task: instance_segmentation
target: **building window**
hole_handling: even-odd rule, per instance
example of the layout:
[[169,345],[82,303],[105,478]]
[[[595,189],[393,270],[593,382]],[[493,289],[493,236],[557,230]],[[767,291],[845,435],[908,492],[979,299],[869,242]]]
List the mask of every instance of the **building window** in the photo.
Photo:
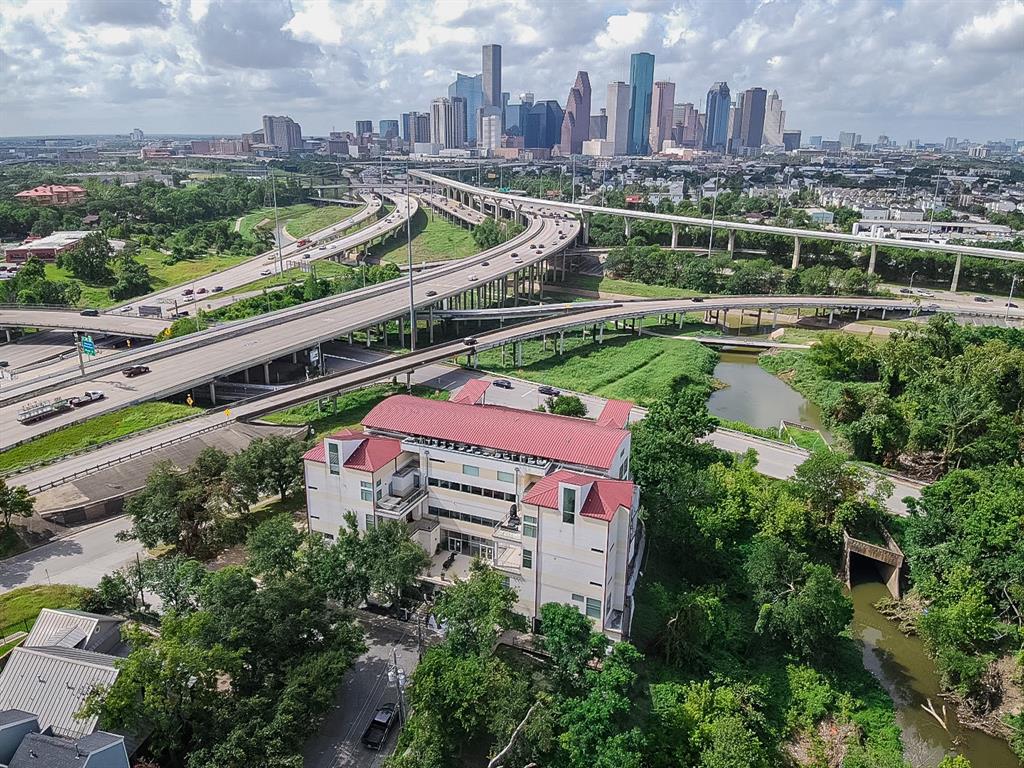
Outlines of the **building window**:
[[430,477],[427,484],[430,486],[482,496],[486,498],[496,499],[511,502],[515,502],[516,498],[515,494],[488,488],[484,488],[463,483]]
[[478,477],[480,473],[479,467],[464,464],[462,468],[464,474],[471,476]]
[[574,524],[575,520],[576,500],[576,488],[563,487],[562,492],[562,517],[563,523]]
[[533,564],[532,555],[532,551],[527,549],[522,549],[522,567],[528,569],[532,568]]
[[584,596],[580,594],[574,593],[572,595],[572,600],[575,602],[581,603],[581,605],[584,601]]
[[365,516],[365,529],[368,531],[374,528],[374,515],[368,512]]
[[586,598],[586,615],[591,618],[597,619],[601,619],[601,601],[593,598]]
[[334,475],[340,475],[340,463],[339,446],[335,443],[327,443],[329,462],[329,472]]
[[511,483],[515,482],[515,477],[513,473],[501,471],[497,471],[497,479],[502,482]]
[[362,500],[368,502],[372,502],[373,498],[372,487],[371,483],[363,481],[364,482],[360,482],[360,495]]
[[523,535],[532,538],[536,538],[537,534],[537,517],[532,515],[523,515]]

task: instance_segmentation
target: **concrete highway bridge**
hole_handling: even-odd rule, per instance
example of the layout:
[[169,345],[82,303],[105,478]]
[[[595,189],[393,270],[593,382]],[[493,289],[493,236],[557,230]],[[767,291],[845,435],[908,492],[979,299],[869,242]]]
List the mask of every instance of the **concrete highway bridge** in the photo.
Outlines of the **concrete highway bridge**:
[[793,238],[793,253],[791,267],[796,269],[800,262],[802,242],[806,240],[824,240],[848,243],[870,248],[868,272],[874,274],[879,247],[948,253],[957,256],[950,290],[956,292],[963,256],[1018,262],[1024,261],[1024,253],[969,245],[926,243],[855,235],[843,233],[682,216],[629,209],[620,209],[560,201],[549,201],[513,195],[479,187],[422,170],[411,170],[410,175],[429,183],[432,188],[467,205],[476,205],[482,213],[487,209],[495,211],[502,206],[511,206],[518,211],[536,206],[578,217],[582,225],[581,240],[583,246],[589,244],[589,227],[591,215],[599,214],[624,218],[626,239],[630,237],[631,221],[638,219],[662,222],[671,225],[672,235],[671,247],[677,248],[679,227],[683,226],[725,230],[728,234],[728,252],[735,252],[735,232],[752,232]]

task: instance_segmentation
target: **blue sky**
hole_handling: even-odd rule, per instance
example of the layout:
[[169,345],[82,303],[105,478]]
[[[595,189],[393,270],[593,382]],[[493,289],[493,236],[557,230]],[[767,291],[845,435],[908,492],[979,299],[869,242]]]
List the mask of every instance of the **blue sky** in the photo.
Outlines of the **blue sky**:
[[503,88],[516,96],[525,90],[563,103],[578,69],[587,69],[594,88],[593,111],[604,105],[607,82],[628,78],[628,54],[643,49],[656,55],[656,78],[675,81],[677,100],[701,104],[712,81],[726,79],[734,92],[754,85],[780,91],[790,127],[827,137],[850,129],[870,140],[882,132],[898,139],[942,140],[948,134],[980,140],[1024,135],[1024,0],[906,0],[761,0],[589,2],[574,0],[148,0],[6,0],[0,6],[0,135],[126,132],[136,126],[149,133],[196,132],[234,134],[257,127],[261,113],[291,114],[309,135],[353,127],[355,119],[397,118],[402,111],[427,109],[431,98],[444,93],[455,72],[480,72],[480,45],[491,42],[503,44]]

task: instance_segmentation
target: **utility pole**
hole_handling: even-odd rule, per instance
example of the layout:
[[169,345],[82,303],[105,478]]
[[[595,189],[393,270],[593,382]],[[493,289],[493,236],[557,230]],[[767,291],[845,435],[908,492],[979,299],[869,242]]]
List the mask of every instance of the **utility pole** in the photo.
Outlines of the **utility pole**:
[[416,352],[417,323],[415,308],[413,260],[413,255],[411,243],[411,203],[409,170],[407,164],[406,171],[406,196],[407,218],[407,245],[409,288],[409,302],[411,351]]
[[[279,222],[276,195],[276,177],[271,174],[275,225],[274,236],[277,247],[278,259],[278,273],[283,274],[283,258],[281,242],[281,233],[279,227]],[[268,173],[272,170],[268,166]],[[197,331],[198,329],[198,316],[197,318]],[[195,295],[193,292],[193,299]]]
[[1018,276],[1014,275],[1012,279],[1010,290],[1005,310],[1004,321],[1008,323],[1009,314],[1011,307],[1014,290],[1018,280]]
[[710,229],[708,251],[708,257],[710,258],[712,254],[712,249],[714,228],[718,191],[719,176],[716,172],[715,185],[715,195],[713,200],[712,215]]
[[79,363],[80,371],[83,376],[85,373],[84,359],[80,337],[78,332],[76,330],[73,335]]

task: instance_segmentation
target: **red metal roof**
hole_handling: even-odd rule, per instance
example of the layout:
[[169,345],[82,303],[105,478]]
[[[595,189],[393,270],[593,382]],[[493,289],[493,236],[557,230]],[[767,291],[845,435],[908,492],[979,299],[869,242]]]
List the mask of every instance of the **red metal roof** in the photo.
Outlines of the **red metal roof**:
[[627,433],[623,430],[599,425],[587,420],[493,405],[473,405],[395,394],[375,406],[363,420],[363,427],[485,447],[497,450],[542,457],[551,460],[604,469],[610,468]]
[[558,470],[535,483],[523,498],[523,502],[550,509],[559,509],[558,489],[560,482],[581,487],[593,483],[581,507],[580,514],[607,522],[611,521],[619,507],[631,508],[634,494],[634,485],[632,481],[601,478],[563,470]]
[[596,421],[599,425],[623,428],[628,424],[630,415],[634,404],[624,401],[611,399],[606,402]]
[[[345,429],[330,435],[331,439],[343,441],[348,440],[358,440],[360,444],[349,457],[344,466],[351,469],[372,472],[384,466],[397,457],[402,451],[400,441],[394,439],[370,435],[350,429]],[[325,442],[321,441],[303,455],[305,460],[322,463],[326,463],[326,453]]]
[[450,398],[450,402],[459,403],[475,404],[481,401],[484,394],[490,385],[490,381],[485,379],[472,379],[464,384],[459,390],[457,394]]
[[17,193],[15,197],[38,197],[51,196],[55,194],[70,193],[86,193],[85,189],[79,186],[71,185],[42,185],[34,188]]

